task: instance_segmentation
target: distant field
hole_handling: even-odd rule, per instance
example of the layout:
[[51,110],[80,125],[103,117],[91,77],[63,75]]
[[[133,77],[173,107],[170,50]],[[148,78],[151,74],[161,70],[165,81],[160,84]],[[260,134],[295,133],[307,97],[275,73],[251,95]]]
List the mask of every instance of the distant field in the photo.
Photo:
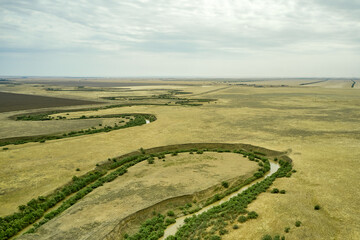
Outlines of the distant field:
[[22,110],[33,109],[52,107],[72,106],[76,105],[80,105],[99,104],[99,102],[90,101],[76,100],[73,99],[57,98],[40,96],[23,94],[19,94],[3,92],[0,92],[0,112],[5,112]]
[[82,79],[60,78],[51,78],[49,79],[40,78],[36,79],[13,79],[17,82],[28,84],[42,84],[62,86],[77,86],[100,87],[123,87],[146,86],[170,85],[186,86],[187,85],[195,85],[192,83],[179,83],[160,81],[149,81],[142,79],[143,80],[136,79],[138,80],[132,79],[133,80],[125,79],[101,79],[103,78],[97,79]]

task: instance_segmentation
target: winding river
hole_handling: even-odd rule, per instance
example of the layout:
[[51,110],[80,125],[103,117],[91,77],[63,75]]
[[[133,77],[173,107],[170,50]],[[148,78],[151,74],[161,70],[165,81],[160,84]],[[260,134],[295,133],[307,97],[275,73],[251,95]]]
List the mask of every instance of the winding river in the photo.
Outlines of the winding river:
[[280,166],[277,162],[271,161],[270,162],[270,171],[261,178],[260,178],[249,184],[243,187],[237,191],[229,195],[218,201],[203,208],[199,211],[195,213],[186,215],[178,218],[176,218],[176,222],[173,224],[168,226],[165,230],[164,235],[160,240],[165,240],[168,236],[173,235],[177,232],[177,229],[181,227],[184,223],[184,220],[194,215],[197,215],[207,211],[212,208],[221,204],[229,200],[233,197],[236,196],[244,191],[253,185],[263,180],[267,177],[275,173],[280,167]]

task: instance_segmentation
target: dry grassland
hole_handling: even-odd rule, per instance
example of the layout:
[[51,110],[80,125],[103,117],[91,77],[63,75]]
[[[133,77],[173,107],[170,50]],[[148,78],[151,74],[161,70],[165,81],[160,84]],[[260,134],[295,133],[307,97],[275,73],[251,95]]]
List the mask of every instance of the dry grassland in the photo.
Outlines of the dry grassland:
[[[259,219],[245,223],[237,230],[232,230],[222,239],[259,239],[265,234],[283,234],[289,239],[360,239],[360,212],[358,205],[360,198],[358,193],[360,178],[358,167],[360,156],[360,93],[358,89],[338,89],[314,87],[270,88],[259,88],[232,86],[221,90],[205,93],[201,97],[219,99],[214,103],[206,103],[200,107],[180,106],[135,106],[101,110],[97,114],[132,113],[149,113],[157,115],[157,121],[146,125],[104,133],[51,141],[42,144],[32,143],[10,147],[7,151],[0,151],[0,160],[2,165],[0,191],[1,216],[13,212],[17,205],[24,204],[32,198],[50,192],[60,185],[64,184],[74,175],[81,174],[93,168],[96,163],[137,149],[191,142],[211,142],[246,143],[280,151],[288,150],[297,171],[292,177],[275,181],[274,186],[288,191],[285,195],[263,194],[249,207],[259,213]],[[189,86],[186,91],[195,92],[199,86]],[[107,218],[101,211],[97,211],[99,220]],[[68,215],[77,205],[62,214],[59,219]],[[304,224],[298,228],[294,226],[295,220],[299,220]],[[314,211],[314,204],[319,204],[322,210]],[[290,233],[284,234],[284,227],[291,227]],[[78,166],[81,172],[74,171]],[[219,90],[225,85],[218,85]],[[90,100],[92,93],[87,93]]]
[[123,176],[95,190],[64,214],[47,224],[39,230],[37,234],[25,236],[19,239],[103,239],[105,235],[113,229],[122,219],[143,209],[170,198],[191,194],[209,188],[226,180],[241,177],[245,179],[250,176],[256,171],[258,167],[256,163],[252,162],[238,154],[230,153],[205,153],[201,155],[185,153],[182,153],[177,156],[167,156],[164,161],[156,159],[154,164],[149,164],[145,162],[140,163],[129,169],[129,172]]

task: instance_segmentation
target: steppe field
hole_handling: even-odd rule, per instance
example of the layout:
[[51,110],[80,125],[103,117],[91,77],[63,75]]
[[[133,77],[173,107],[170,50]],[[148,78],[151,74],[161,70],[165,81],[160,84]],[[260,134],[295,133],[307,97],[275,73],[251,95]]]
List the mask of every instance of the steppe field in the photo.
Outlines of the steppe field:
[[[272,179],[271,186],[259,191],[248,191],[258,194],[232,219],[223,212],[213,214],[206,226],[197,228],[189,235],[177,233],[168,239],[208,239],[212,240],[263,239],[268,235],[275,239],[360,239],[360,177],[359,170],[360,148],[360,79],[144,79],[86,78],[11,78],[0,81],[0,239],[161,239],[154,232],[172,225],[176,218],[199,212],[198,218],[203,207],[216,203],[235,189],[254,181],[265,182],[257,173],[266,171],[269,163],[292,166],[285,176]],[[198,225],[185,219],[184,232]],[[275,189],[286,190],[278,194],[271,192]],[[241,214],[245,214],[248,220],[240,221]],[[250,217],[254,210],[256,217]]]

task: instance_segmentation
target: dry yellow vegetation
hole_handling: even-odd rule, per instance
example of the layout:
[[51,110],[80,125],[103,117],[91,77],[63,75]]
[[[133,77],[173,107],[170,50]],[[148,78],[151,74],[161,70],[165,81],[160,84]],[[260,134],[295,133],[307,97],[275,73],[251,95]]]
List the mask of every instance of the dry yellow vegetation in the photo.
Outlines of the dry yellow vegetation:
[[[169,206],[183,202],[183,205],[192,198],[188,198],[182,199],[182,198],[212,187],[224,181],[230,181],[240,179],[244,180],[249,177],[256,171],[258,167],[256,163],[252,162],[238,154],[232,153],[211,153],[197,154],[181,153],[177,156],[167,156],[164,160],[160,159],[156,159],[154,164],[149,164],[145,161],[130,168],[127,174],[95,190],[64,214],[45,225],[34,234],[26,235],[19,239],[103,239],[110,232],[125,218],[131,216],[135,220],[141,217],[137,212],[171,198],[180,197],[169,204]],[[126,228],[127,233],[133,232],[133,229]],[[209,192],[214,192],[212,188]]]
[[[17,206],[25,203],[34,197],[47,194],[68,181],[71,177],[93,169],[95,164],[140,148],[149,148],[159,146],[192,142],[209,142],[246,143],[280,151],[288,151],[290,156],[294,161],[294,167],[297,171],[291,178],[276,180],[273,186],[287,190],[286,195],[262,194],[250,205],[250,209],[259,213],[259,218],[245,223],[237,230],[229,229],[229,234],[223,236],[223,239],[260,239],[265,234],[277,234],[284,235],[289,239],[360,239],[360,212],[358,205],[360,198],[358,191],[360,180],[358,169],[358,162],[360,158],[360,95],[359,89],[342,88],[348,83],[337,84],[339,88],[332,88],[324,82],[325,87],[318,86],[264,87],[229,86],[225,83],[205,82],[195,84],[189,81],[193,85],[176,87],[194,93],[192,97],[215,98],[216,102],[206,103],[202,106],[138,106],[115,108],[97,111],[98,114],[130,113],[149,113],[157,115],[157,121],[146,125],[109,132],[51,141],[42,144],[35,143],[13,146],[9,146],[9,150],[0,150],[0,159],[2,167],[0,174],[0,214],[4,215],[15,211]],[[95,100],[91,96],[99,96],[91,92],[81,92],[81,99]],[[31,87],[32,92],[45,93],[41,87]],[[21,132],[34,125],[19,125]],[[294,227],[295,220],[300,220],[303,225],[298,228]],[[69,92],[66,97],[76,97],[77,93]],[[321,210],[313,211],[316,204],[321,205]],[[290,233],[284,233],[285,226],[291,228]],[[74,210],[71,208],[64,212],[64,216]],[[103,219],[100,210],[97,218]],[[75,168],[80,168],[81,172],[76,172]],[[22,92],[27,93],[21,84]],[[204,87],[200,84],[205,84],[211,87]],[[11,123],[14,129],[17,123]]]

